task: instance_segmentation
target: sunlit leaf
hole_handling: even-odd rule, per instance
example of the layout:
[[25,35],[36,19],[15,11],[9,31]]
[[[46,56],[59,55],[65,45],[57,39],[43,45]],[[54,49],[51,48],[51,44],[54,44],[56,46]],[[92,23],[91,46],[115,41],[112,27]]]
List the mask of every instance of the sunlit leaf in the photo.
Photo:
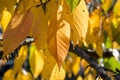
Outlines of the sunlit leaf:
[[115,14],[119,15],[120,17],[120,9],[119,11],[120,7],[120,0],[117,0],[116,4],[115,5],[113,10]]
[[80,1],[81,0],[66,0],[71,10],[71,11],[75,11],[74,10],[78,5]]
[[36,44],[31,44],[30,49],[30,56],[29,61],[32,72],[34,76],[34,78],[37,78],[40,74],[42,71],[44,63],[43,56],[43,50],[38,51],[35,45]]
[[71,36],[73,41],[77,41],[73,43],[78,44],[78,42],[85,38],[87,32],[88,24],[88,11],[84,0],[81,0],[77,7],[75,9],[72,14],[73,20],[73,25],[71,25],[71,27],[73,31],[71,33],[72,35]]
[[1,21],[2,31],[4,32],[5,31],[8,24],[12,16],[12,14],[6,10],[3,10],[3,12],[2,17],[0,23]]
[[82,80],[84,79],[80,76],[78,76],[77,80]]
[[29,32],[32,26],[33,19],[33,15],[29,9],[28,11],[26,11],[22,13],[18,13],[14,14],[14,17],[13,15],[12,19],[8,25],[5,32],[3,36],[3,41],[4,55],[8,54],[9,53],[18,47],[23,40],[25,39]]
[[56,64],[53,69],[50,77],[50,80],[64,80],[65,76],[65,70],[61,67],[59,70],[59,66]]
[[[48,32],[47,36],[48,34],[47,41],[48,49],[50,52],[55,58],[59,66],[60,67],[64,60],[68,52],[70,40],[70,26],[67,22],[60,18],[62,10],[62,6],[57,3],[56,0],[54,0],[50,2],[49,1],[50,5],[48,9],[48,16],[50,16],[50,23],[48,28]],[[55,9],[51,9],[51,7],[53,8]],[[51,4],[54,3],[53,5]],[[54,15],[51,15],[52,14]]]
[[36,8],[32,8],[33,16],[34,14],[34,19],[33,28],[30,30],[32,30],[31,34],[35,40],[35,42],[37,46],[37,47],[40,51],[40,49],[45,49],[46,47],[46,40],[47,34],[48,22],[47,18],[48,20],[47,15],[48,14],[45,14],[42,8],[43,7],[38,7]]
[[13,69],[16,73],[17,72],[22,69],[22,66],[25,61],[27,57],[28,51],[28,47],[27,46],[22,46],[20,49],[19,53],[18,51],[18,57],[16,57],[15,61],[14,59],[14,64]]

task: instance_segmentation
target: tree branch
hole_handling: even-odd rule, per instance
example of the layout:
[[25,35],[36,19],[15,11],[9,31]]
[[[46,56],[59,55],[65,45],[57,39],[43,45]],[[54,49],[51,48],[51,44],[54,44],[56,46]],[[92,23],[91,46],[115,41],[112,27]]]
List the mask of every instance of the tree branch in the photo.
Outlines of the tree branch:
[[77,46],[73,46],[72,42],[70,45],[70,51],[75,53],[77,55],[83,58],[89,63],[91,67],[93,67],[100,76],[105,80],[110,80],[112,79],[108,76],[103,68],[99,66],[98,65],[92,58],[81,49]]

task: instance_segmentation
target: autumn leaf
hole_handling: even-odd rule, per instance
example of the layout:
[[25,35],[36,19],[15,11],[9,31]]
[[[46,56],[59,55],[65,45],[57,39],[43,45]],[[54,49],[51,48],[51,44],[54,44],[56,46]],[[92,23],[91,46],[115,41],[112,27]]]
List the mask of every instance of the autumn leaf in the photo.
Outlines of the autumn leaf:
[[17,75],[15,80],[33,80],[31,73],[26,71],[23,69],[20,71],[19,71]]
[[11,13],[6,10],[3,10],[2,17],[0,22],[1,22],[2,29],[3,33],[5,31],[7,26],[11,19],[12,15]]
[[116,15],[120,16],[120,9],[119,11],[120,7],[120,0],[117,0],[117,1],[114,7],[113,11]]
[[[57,62],[59,66],[60,67],[64,60],[68,52],[70,40],[70,26],[67,22],[60,18],[62,10],[62,6],[60,5],[54,0],[54,1],[49,2],[48,9],[48,15],[50,19],[48,30],[47,37],[47,41],[48,49],[52,55],[53,55]],[[51,9],[51,7],[53,8],[55,9]],[[52,4],[53,2],[53,6]],[[51,15],[52,14],[54,15]]]
[[80,70],[80,61],[81,63],[80,57],[75,57],[77,58],[73,60],[72,67],[72,71],[74,75],[77,75]]
[[59,66],[56,64],[54,67],[50,77],[50,80],[64,80],[65,76],[65,71],[62,66],[59,71]]
[[38,49],[38,50],[43,49],[45,49],[47,44],[46,45],[47,41],[46,42],[47,35],[48,23],[48,19],[47,14],[45,14],[41,6],[36,8],[32,8],[32,10],[31,10],[33,14],[34,17],[33,24],[31,31],[31,34],[35,40],[35,43]]
[[44,64],[43,69],[41,74],[43,79],[48,80],[49,80],[53,69],[54,69],[55,64],[57,63],[55,59],[48,50],[45,50],[44,53],[44,62],[45,60]]
[[22,70],[22,66],[25,61],[27,57],[28,52],[28,48],[25,44],[25,46],[22,46],[19,51],[18,54],[19,56],[15,58],[14,63],[13,69],[16,74],[19,70]]
[[98,9],[94,10],[90,15],[89,21],[90,23],[88,29],[88,31],[86,37],[86,41],[88,45],[91,44],[96,51],[99,56],[102,57],[102,53],[103,51],[102,46],[103,38],[103,34],[100,27],[100,20],[101,22],[100,14],[100,10]]
[[70,70],[66,72],[70,73],[69,74],[70,76],[72,70],[72,74],[74,74],[76,76],[78,73],[80,69],[80,64],[81,60],[79,56],[78,58],[78,56],[71,52],[69,52],[69,55],[66,60],[68,62],[69,60],[69,65],[66,65],[67,70]]
[[18,47],[23,40],[25,39],[29,32],[32,26],[33,19],[33,15],[30,10],[26,10],[28,11],[24,11],[23,13],[15,13],[7,27],[7,28],[3,36],[3,41],[4,55],[8,54],[9,53]]
[[68,6],[66,1],[63,1],[63,9],[62,16],[61,17],[70,24],[71,28],[71,41],[73,41],[75,45],[79,44],[79,42],[85,39],[86,34],[88,26],[88,11],[84,0],[81,0],[74,10],[75,11],[71,12],[69,6]]
[[11,0],[13,1],[7,0],[0,0],[0,13],[4,10],[6,10],[12,14],[13,14],[15,9],[15,5],[17,0]]
[[[106,18],[105,20],[104,18],[103,25],[103,29],[107,34],[105,36],[105,44],[106,48],[111,48],[112,44],[113,37],[112,32],[112,27],[111,29],[112,25],[112,19],[110,18]],[[116,26],[116,22],[114,18],[115,24]]]
[[102,4],[102,7],[105,12],[107,12],[112,6],[114,0],[101,0]]
[[65,76],[65,71],[61,65],[61,67],[60,69],[58,65],[57,64],[57,63],[55,59],[48,50],[44,50],[44,60],[45,62],[42,73],[42,78],[45,80],[64,80]]
[[15,78],[15,74],[13,69],[12,69],[8,69],[4,74],[3,78],[1,79],[6,80],[15,80],[14,76]]
[[30,47],[30,54],[29,61],[32,73],[33,73],[35,79],[36,78],[40,75],[41,71],[42,73],[44,63],[43,54],[43,50],[39,50],[39,52],[36,47],[35,43],[32,43]]
[[88,23],[88,11],[84,0],[81,0],[77,7],[75,9],[72,14],[73,24],[72,26],[71,24],[71,30],[72,28],[71,35],[71,39],[74,43],[75,45],[79,43],[79,41],[83,41],[81,40],[85,39],[86,33],[87,33]]

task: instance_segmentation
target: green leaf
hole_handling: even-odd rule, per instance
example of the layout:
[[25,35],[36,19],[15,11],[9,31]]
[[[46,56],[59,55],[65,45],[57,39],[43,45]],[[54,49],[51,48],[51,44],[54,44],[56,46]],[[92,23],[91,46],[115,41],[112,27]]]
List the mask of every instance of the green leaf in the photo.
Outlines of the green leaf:
[[111,48],[112,46],[112,44],[110,38],[107,36],[106,35],[105,44],[106,48]]
[[111,58],[106,58],[104,59],[105,67],[112,69],[114,72],[115,70],[117,69],[115,68],[120,69],[120,62],[119,62],[114,58],[116,57],[109,57]]
[[71,10],[71,12],[77,7],[80,2],[80,0],[66,0]]

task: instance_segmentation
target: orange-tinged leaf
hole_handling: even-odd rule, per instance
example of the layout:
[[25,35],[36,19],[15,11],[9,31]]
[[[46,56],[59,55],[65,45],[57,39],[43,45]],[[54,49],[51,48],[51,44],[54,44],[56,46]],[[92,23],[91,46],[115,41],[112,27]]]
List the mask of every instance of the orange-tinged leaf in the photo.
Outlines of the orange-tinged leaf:
[[85,38],[87,30],[88,24],[88,11],[84,0],[81,0],[80,2],[73,12],[71,13],[70,9],[66,2],[66,0],[64,0],[62,5],[63,7],[62,18],[66,21],[71,25],[71,39],[74,43],[75,45],[79,43],[79,41],[80,41]]
[[19,52],[18,53],[19,56],[15,58],[17,59],[14,60],[14,64],[13,69],[15,73],[16,71],[16,73],[20,70],[22,69],[22,65],[25,61],[27,57],[28,49],[28,47],[26,45],[21,47]]
[[32,8],[32,10],[34,17],[34,21],[31,34],[35,40],[36,45],[38,49],[38,50],[43,49],[47,48],[46,47],[46,39],[47,35],[48,21],[47,15],[45,14],[42,8],[43,7],[39,7],[35,8]]
[[29,9],[28,11],[26,11],[22,13],[18,13],[14,14],[14,15],[11,20],[7,27],[5,32],[3,36],[3,41],[4,55],[8,54],[9,53],[18,47],[23,40],[25,39],[29,32],[31,28],[33,20],[33,15]]
[[[52,55],[53,55],[57,62],[59,66],[60,67],[64,60],[68,52],[70,40],[70,26],[67,22],[62,19],[61,18],[62,13],[61,15],[61,13],[63,9],[63,7],[56,2],[56,0],[52,1],[51,0],[51,4],[49,4],[48,11],[48,16],[51,16],[48,18],[50,18],[48,30],[48,34],[46,35],[48,35],[47,40],[48,49]],[[50,6],[53,2],[54,4],[51,6]],[[53,9],[50,8],[52,7]]]
[[35,43],[31,44],[30,49],[30,56],[29,61],[30,65],[34,78],[37,78],[40,74],[42,71],[44,63],[43,54],[43,50],[38,51],[35,44],[33,44]]

